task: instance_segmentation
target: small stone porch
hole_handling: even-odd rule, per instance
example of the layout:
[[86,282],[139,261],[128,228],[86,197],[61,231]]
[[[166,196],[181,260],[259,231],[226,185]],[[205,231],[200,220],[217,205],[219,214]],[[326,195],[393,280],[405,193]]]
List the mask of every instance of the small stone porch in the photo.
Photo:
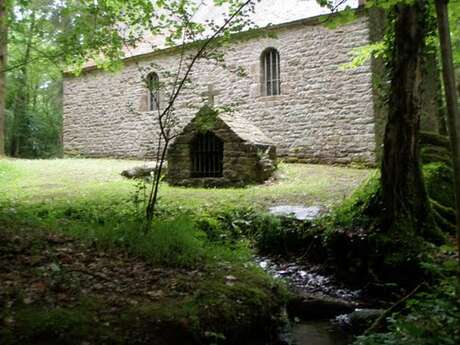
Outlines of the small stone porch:
[[267,137],[262,131],[253,124],[241,117],[227,114],[221,114],[206,105],[184,129],[171,145],[167,154],[168,166],[167,181],[172,185],[210,187],[233,186],[243,186],[249,184],[262,183],[271,177],[276,168],[276,148],[274,142]]

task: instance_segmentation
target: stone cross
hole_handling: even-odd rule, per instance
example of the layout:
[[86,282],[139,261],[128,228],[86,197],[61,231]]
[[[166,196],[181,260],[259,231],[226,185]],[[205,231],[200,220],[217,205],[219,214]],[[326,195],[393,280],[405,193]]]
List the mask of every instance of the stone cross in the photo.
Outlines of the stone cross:
[[214,105],[214,97],[220,94],[220,91],[214,89],[214,87],[212,84],[208,84],[208,88],[207,92],[203,93],[202,95],[206,97],[207,97],[207,102],[208,106],[213,107]]

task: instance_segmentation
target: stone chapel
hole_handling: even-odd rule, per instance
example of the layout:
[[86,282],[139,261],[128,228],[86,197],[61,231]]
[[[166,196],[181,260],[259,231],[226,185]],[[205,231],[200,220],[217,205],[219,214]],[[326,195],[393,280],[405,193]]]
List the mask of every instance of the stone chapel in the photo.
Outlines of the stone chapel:
[[[198,61],[190,75],[192,87],[184,89],[175,103],[175,110],[181,129],[188,125],[202,106],[209,103],[221,107],[229,106],[233,109],[226,117],[238,119],[239,124],[248,124],[244,130],[244,136],[263,137],[267,145],[275,146],[278,157],[287,161],[341,164],[358,162],[371,165],[375,163],[381,129],[373,77],[378,71],[378,66],[372,61],[352,70],[343,67],[352,60],[353,50],[369,43],[379,35],[379,22],[362,9],[356,9],[358,18],[351,23],[332,29],[325,26],[319,16],[307,17],[307,13],[298,14],[298,6],[311,0],[288,0],[284,1],[264,0],[273,5],[276,22],[258,29],[259,35],[236,35],[223,51],[226,68],[208,61]],[[66,154],[93,157],[148,158],[155,156],[158,140],[158,127],[154,112],[165,105],[162,92],[154,93],[146,88],[145,77],[155,83],[166,77],[162,71],[175,69],[180,58],[176,49],[165,48],[152,51],[140,51],[124,58],[124,69],[117,73],[106,72],[89,63],[79,76],[66,75],[64,82],[64,149]],[[287,18],[278,18],[283,12],[288,12]],[[288,4],[294,5],[289,13]],[[246,73],[235,73],[241,69]],[[275,2],[284,6],[274,6]]]

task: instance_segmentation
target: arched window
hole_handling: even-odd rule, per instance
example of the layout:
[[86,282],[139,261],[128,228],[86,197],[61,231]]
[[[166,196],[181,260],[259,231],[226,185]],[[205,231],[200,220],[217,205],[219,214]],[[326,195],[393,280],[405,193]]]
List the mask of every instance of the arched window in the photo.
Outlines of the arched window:
[[160,92],[159,77],[157,73],[153,72],[147,76],[148,99],[148,107],[149,111],[154,111],[159,109],[160,103]]
[[268,48],[262,53],[261,60],[262,89],[262,94],[267,96],[276,95],[280,95],[280,58],[279,53],[276,49],[272,48]]
[[203,134],[199,132],[192,141],[190,149],[191,149],[191,177],[201,178],[208,177],[223,177],[223,141],[210,131]]

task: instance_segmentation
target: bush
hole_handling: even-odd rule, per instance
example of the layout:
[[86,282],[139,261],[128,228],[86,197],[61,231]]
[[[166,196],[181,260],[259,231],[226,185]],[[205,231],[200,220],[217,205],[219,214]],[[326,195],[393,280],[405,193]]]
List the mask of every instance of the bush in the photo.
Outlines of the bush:
[[200,228],[207,233],[208,237],[212,240],[216,240],[226,242],[236,241],[244,238],[257,242],[257,239],[263,232],[276,230],[280,225],[279,219],[272,215],[258,211],[250,207],[234,208],[236,207],[229,207],[221,210],[207,214],[203,214],[197,215],[196,220]]
[[429,197],[434,200],[438,203],[446,207],[455,208],[455,199],[453,182],[453,173],[452,168],[442,163],[432,163],[424,165],[423,170],[424,177],[427,190]]
[[326,218],[325,222],[328,228],[337,228],[337,227],[350,229],[363,227],[368,228],[379,223],[382,216],[382,195],[380,183],[380,178],[379,174],[372,174],[363,184],[359,186],[351,196],[344,200],[344,202],[333,210],[330,216]]
[[[412,286],[428,275],[420,264],[433,248],[429,241],[434,243],[443,237],[438,228],[449,231],[453,228],[452,222],[455,222],[451,208],[442,205],[453,205],[453,193],[451,169],[443,163],[433,163],[424,166],[424,172],[426,187],[432,202],[433,214],[437,224],[428,231],[418,235],[408,231],[394,231],[390,233],[382,231],[383,217],[382,191],[378,174],[372,176],[326,218],[322,222],[325,229],[322,238],[329,262],[341,279],[351,282],[378,281],[397,283],[407,286]],[[399,227],[404,230],[404,223]]]
[[455,345],[460,343],[460,332],[458,327],[460,319],[460,312],[459,303],[455,293],[456,280],[454,277],[445,280],[435,288],[428,292],[418,294],[407,303],[407,311],[403,314],[395,314],[387,319],[389,327],[387,332],[358,337],[354,344],[355,345]]
[[221,243],[210,241],[206,233],[198,228],[193,219],[186,217],[155,221],[149,233],[143,233],[141,222],[125,222],[120,224],[106,223],[104,225],[94,226],[89,230],[87,226],[75,225],[69,227],[70,233],[104,248],[112,248],[123,247],[131,253],[144,258],[153,263],[171,267],[195,268],[199,266],[210,265],[223,261],[240,262],[249,259],[250,253],[244,242],[236,241],[233,246],[226,246]]
[[290,217],[280,217],[248,207],[243,208],[225,208],[212,214],[199,215],[195,218],[199,228],[205,232],[210,240],[224,243],[228,246],[239,242],[244,239],[261,254],[265,255],[298,256],[318,260],[324,260],[325,256],[325,251],[322,245],[322,227],[310,221],[303,221]]

